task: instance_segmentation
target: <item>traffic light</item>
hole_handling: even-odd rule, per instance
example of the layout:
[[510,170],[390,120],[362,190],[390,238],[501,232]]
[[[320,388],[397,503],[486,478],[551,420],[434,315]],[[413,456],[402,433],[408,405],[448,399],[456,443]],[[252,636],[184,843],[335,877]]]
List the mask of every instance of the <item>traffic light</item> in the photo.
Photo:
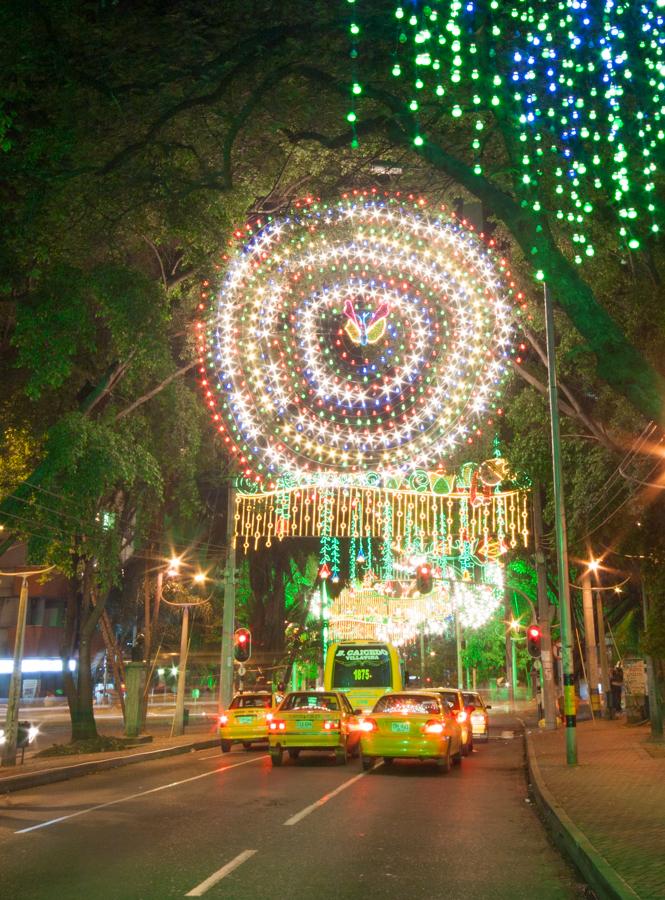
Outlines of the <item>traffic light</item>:
[[238,662],[242,663],[247,661],[251,655],[251,632],[245,628],[238,628],[234,634],[234,659]]
[[416,576],[416,581],[417,589],[420,594],[427,594],[431,592],[433,585],[432,569],[430,565],[425,563],[418,566]]
[[527,650],[530,656],[536,659],[541,657],[541,643],[542,633],[540,627],[535,624],[530,624],[527,629]]

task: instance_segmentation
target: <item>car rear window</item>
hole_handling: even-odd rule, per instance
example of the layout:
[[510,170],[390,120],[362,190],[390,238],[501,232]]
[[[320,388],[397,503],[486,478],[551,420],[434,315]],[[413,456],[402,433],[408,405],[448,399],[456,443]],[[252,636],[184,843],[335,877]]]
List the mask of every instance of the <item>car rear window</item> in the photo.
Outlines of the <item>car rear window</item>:
[[306,709],[315,710],[319,709],[328,710],[339,710],[339,704],[336,695],[313,692],[311,693],[294,693],[287,696],[279,709],[288,710]]
[[269,708],[271,705],[271,699],[270,695],[244,695],[233,698],[229,708]]
[[460,699],[459,694],[455,691],[442,691],[438,693],[440,693],[448,703],[449,703],[456,709],[461,709]]
[[483,704],[481,699],[478,694],[468,693],[463,693],[463,697],[465,705],[473,705],[482,708]]
[[377,713],[412,714],[440,714],[440,707],[436,699],[432,697],[413,695],[386,695],[378,700],[373,711]]

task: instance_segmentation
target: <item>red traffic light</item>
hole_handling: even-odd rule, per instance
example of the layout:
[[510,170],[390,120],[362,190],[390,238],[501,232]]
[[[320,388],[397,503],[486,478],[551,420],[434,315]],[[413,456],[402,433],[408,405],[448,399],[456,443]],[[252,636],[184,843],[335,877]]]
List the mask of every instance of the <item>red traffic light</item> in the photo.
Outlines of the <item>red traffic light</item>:
[[537,659],[541,657],[541,641],[542,633],[541,629],[538,625],[532,624],[527,629],[527,651],[532,658]]
[[235,631],[234,636],[234,657],[237,662],[245,662],[251,657],[251,632],[245,628],[240,628]]
[[433,585],[432,569],[430,565],[425,563],[418,566],[416,573],[416,586],[420,594],[427,594],[431,592]]

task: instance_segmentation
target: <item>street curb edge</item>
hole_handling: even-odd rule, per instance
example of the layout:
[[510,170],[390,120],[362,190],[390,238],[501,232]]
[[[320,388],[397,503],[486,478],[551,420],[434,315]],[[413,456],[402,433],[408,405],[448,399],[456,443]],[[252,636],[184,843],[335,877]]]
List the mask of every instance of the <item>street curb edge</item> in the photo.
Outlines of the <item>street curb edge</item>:
[[556,800],[545,784],[532,743],[532,737],[525,727],[524,732],[527,750],[527,760],[530,783],[537,805],[545,820],[553,840],[559,848],[575,865],[601,900],[639,900],[639,896],[616,871],[575,824]]
[[207,739],[186,744],[168,747],[130,755],[90,761],[69,766],[64,766],[33,773],[15,775],[0,779],[0,795],[68,780],[86,775],[139,763],[218,746],[219,739]]

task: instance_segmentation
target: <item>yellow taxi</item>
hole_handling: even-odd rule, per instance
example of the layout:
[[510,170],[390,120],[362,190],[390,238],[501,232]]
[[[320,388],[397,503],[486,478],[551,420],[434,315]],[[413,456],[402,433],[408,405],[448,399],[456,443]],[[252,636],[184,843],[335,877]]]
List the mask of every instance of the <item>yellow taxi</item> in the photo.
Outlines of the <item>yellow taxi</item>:
[[423,691],[404,691],[385,695],[377,701],[370,715],[359,719],[360,749],[363,770],[369,770],[381,756],[385,764],[390,765],[398,758],[409,758],[433,760],[442,772],[449,771],[452,763],[460,763],[463,753],[462,730],[453,712],[438,693]]
[[463,751],[463,755],[467,756],[473,752],[473,740],[474,734],[469,717],[469,713],[465,708],[465,704],[461,690],[455,688],[441,687],[442,688],[431,688],[441,695],[444,700],[452,710],[453,714],[460,725],[462,733]]
[[244,692],[235,695],[228,708],[219,718],[219,728],[221,743],[221,749],[223,753],[229,752],[233,743],[242,743],[245,749],[250,749],[253,742],[268,742],[268,724],[278,702],[270,692]]
[[346,764],[349,756],[356,754],[359,740],[358,718],[345,694],[339,691],[295,691],[286,695],[269,723],[269,743],[272,766],[281,766],[285,750],[291,759],[297,759],[303,749],[334,752],[337,764]]
[[478,740],[489,741],[489,715],[488,710],[491,709],[491,705],[486,704],[481,695],[477,692],[463,692],[463,697],[465,709],[469,716],[474,740]]

